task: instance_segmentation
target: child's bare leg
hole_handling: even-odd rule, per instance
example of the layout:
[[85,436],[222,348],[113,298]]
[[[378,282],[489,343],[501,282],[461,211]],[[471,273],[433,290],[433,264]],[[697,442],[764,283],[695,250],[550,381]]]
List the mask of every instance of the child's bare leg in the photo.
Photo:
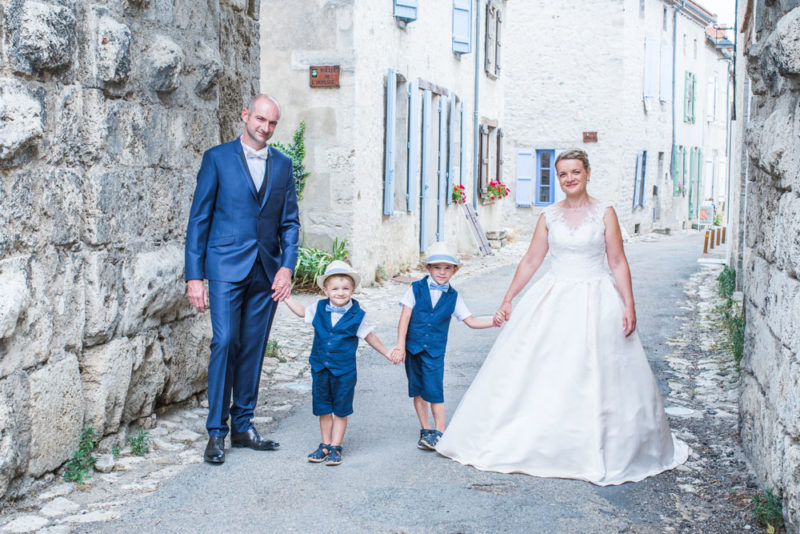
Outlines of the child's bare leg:
[[333,423],[333,414],[327,414],[319,417],[320,428],[321,434],[322,443],[331,444]]
[[444,403],[431,403],[431,411],[433,415],[435,425],[435,429],[440,432],[444,432],[445,428],[445,407]]
[[427,429],[429,425],[428,404],[421,396],[416,396],[413,400],[415,409],[422,429]]
[[345,432],[347,425],[347,417],[337,417],[339,416],[333,418],[332,440],[328,443],[333,446],[337,446],[341,445]]

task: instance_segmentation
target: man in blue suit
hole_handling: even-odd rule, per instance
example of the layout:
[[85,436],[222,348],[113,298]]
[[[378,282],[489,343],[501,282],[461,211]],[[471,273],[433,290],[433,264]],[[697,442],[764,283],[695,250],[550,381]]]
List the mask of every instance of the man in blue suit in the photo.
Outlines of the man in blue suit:
[[[208,372],[208,396],[209,412],[206,424],[209,440],[204,453],[204,461],[220,465],[225,459],[224,441],[231,423],[231,446],[274,451],[280,444],[260,436],[251,422],[256,404],[264,351],[277,303],[286,299],[290,294],[292,274],[297,260],[300,226],[291,159],[265,143],[271,138],[280,117],[280,109],[276,100],[268,95],[256,95],[241,113],[245,131],[239,139],[211,148],[204,153],[199,172],[188,223],[185,251],[185,275],[190,303],[201,313],[210,305],[213,334]],[[202,282],[208,279],[208,293]]]

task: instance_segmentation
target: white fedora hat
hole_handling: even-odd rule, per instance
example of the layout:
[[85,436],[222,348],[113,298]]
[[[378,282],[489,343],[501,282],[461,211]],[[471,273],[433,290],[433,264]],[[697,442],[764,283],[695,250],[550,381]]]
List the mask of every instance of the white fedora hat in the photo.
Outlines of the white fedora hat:
[[427,249],[426,265],[438,263],[448,263],[456,266],[460,265],[458,260],[449,248],[444,242],[436,242]]
[[324,289],[325,282],[330,276],[337,275],[342,275],[349,276],[354,281],[354,289],[357,288],[360,282],[360,275],[346,262],[339,260],[334,260],[327,266],[323,275],[318,276],[316,281],[320,289]]

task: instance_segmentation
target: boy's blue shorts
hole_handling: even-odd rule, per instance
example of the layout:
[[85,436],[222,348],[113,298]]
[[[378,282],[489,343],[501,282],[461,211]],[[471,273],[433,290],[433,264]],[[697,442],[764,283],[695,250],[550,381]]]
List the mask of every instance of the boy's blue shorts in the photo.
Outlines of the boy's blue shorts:
[[408,380],[408,387],[409,397],[420,397],[428,403],[444,403],[443,391],[444,357],[431,357],[425,350],[417,354],[412,354],[406,351],[405,368]]
[[312,409],[315,416],[327,415],[332,413],[338,417],[347,417],[353,413],[353,401],[358,372],[354,369],[343,375],[337,376],[332,374],[326,367],[319,371],[311,371],[312,377]]

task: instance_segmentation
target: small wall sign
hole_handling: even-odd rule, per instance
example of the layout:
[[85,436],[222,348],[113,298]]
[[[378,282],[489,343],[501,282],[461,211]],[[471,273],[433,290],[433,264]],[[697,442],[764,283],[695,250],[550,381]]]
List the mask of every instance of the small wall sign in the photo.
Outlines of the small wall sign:
[[330,65],[326,66],[309,66],[309,85],[313,88],[339,88],[340,65]]
[[586,143],[596,143],[598,140],[596,131],[590,131],[588,132],[583,132],[583,142]]

